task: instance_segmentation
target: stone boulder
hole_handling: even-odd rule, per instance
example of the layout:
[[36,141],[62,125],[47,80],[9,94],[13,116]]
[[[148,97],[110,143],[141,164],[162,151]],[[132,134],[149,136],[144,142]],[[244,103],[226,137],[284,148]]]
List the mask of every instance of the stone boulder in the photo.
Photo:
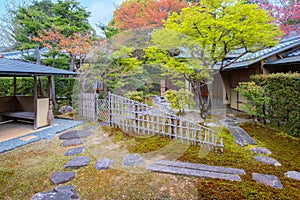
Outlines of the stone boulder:
[[80,157],[75,157],[70,160],[65,166],[65,168],[78,168],[89,165],[90,161],[89,157],[83,156],[78,156]]
[[67,182],[75,178],[75,172],[55,172],[50,178],[51,182],[52,182],[56,185]]
[[270,186],[274,188],[283,188],[283,186],[280,180],[277,176],[273,175],[264,174],[254,173],[252,175],[253,180],[254,180],[258,183],[264,184],[265,185]]
[[64,133],[59,136],[59,139],[63,140],[67,140],[76,139],[85,138],[94,134],[92,131],[84,130],[70,130],[72,131],[68,131]]
[[79,200],[79,197],[74,186],[60,186],[58,187],[57,187],[51,191],[45,192],[40,192],[34,195],[31,199],[32,200]]
[[74,110],[74,108],[70,106],[63,106],[57,111],[61,114],[65,114],[66,113],[73,112]]
[[277,166],[275,167],[280,166],[282,165],[276,160],[272,158],[265,156],[254,156],[254,159],[262,163]]

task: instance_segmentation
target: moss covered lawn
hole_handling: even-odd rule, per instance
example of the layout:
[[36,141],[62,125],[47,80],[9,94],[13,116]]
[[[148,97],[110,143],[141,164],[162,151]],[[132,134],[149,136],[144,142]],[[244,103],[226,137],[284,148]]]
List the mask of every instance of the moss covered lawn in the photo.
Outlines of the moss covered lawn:
[[[97,137],[86,141],[85,145],[88,150],[82,154],[88,156],[92,159],[90,165],[76,170],[76,178],[66,184],[75,186],[81,199],[199,199],[300,199],[300,181],[285,178],[283,174],[289,170],[300,171],[300,139],[289,137],[278,131],[253,124],[245,124],[241,126],[258,142],[258,146],[266,147],[273,152],[271,156],[279,161],[283,166],[277,167],[261,164],[253,159],[254,153],[249,150],[250,146],[244,148],[237,145],[227,130],[223,129],[220,136],[224,139],[225,148],[224,152],[209,152],[205,157],[199,157],[199,147],[190,146],[179,156],[177,160],[198,163],[240,168],[246,170],[246,175],[241,176],[243,182],[234,182],[222,180],[200,178],[177,175],[173,175],[142,171],[132,171],[122,168],[115,167],[104,171],[96,171],[94,165],[98,158],[106,156],[110,158],[121,156],[122,152],[129,153],[145,153],[154,152],[165,147],[171,143],[170,139],[155,136],[145,138],[131,136],[119,130],[106,127],[102,129]],[[69,148],[60,146],[61,141],[56,138],[49,140],[36,142],[16,149],[12,151],[0,154],[0,199],[28,199],[38,192],[52,190],[55,186],[49,181],[49,177],[56,171],[65,171],[64,166],[71,157],[64,157],[64,152]],[[252,178],[252,172],[278,175],[285,189],[276,189],[256,183]],[[100,143],[103,138],[109,138],[109,143]],[[119,149],[119,152],[111,153],[113,149]]]

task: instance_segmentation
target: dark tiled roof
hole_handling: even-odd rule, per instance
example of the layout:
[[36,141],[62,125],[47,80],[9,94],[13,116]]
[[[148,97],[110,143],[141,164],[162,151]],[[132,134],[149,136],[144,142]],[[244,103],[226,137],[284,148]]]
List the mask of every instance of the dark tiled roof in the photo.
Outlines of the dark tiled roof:
[[266,58],[270,56],[284,51],[294,47],[300,45],[300,36],[296,36],[298,37],[295,37],[288,39],[281,40],[280,43],[273,47],[264,49],[253,53],[246,53],[246,54],[242,56],[231,64],[223,68],[224,71],[233,69],[242,68],[248,67],[248,66]]
[[55,68],[42,65],[34,64],[17,60],[13,60],[4,58],[0,58],[0,75],[3,76],[14,76],[12,75],[21,76],[44,75],[75,75],[79,73],[77,73],[68,71]]

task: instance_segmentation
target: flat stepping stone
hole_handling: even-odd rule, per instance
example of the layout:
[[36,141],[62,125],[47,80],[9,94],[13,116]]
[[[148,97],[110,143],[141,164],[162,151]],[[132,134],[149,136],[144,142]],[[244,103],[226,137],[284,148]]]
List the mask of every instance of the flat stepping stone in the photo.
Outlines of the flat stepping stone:
[[176,167],[190,169],[200,170],[205,171],[222,173],[233,174],[238,174],[242,175],[246,174],[244,170],[242,169],[234,168],[230,168],[219,166],[215,166],[200,164],[191,163],[187,162],[174,161],[162,160],[159,160],[155,161],[155,164],[160,165]]
[[109,125],[109,123],[105,122],[99,122],[99,126],[103,126],[108,127]]
[[56,187],[54,190],[46,192],[41,192],[34,195],[31,199],[32,200],[69,200],[79,200],[79,197],[76,191],[74,186],[58,186],[60,187]]
[[269,155],[273,153],[268,149],[263,147],[257,147],[255,148],[250,148],[250,150],[256,153],[261,154],[268,154]]
[[123,165],[128,166],[136,166],[142,164],[143,160],[141,156],[138,154],[127,154],[124,158],[122,162]]
[[67,140],[76,139],[85,138],[92,135],[93,133],[92,131],[86,130],[71,130],[73,131],[68,131],[64,133],[59,136],[59,139],[63,140]]
[[75,172],[55,172],[50,178],[51,181],[56,185],[67,182],[75,178]]
[[253,145],[257,145],[256,141],[248,134],[245,130],[238,126],[229,126],[227,127],[235,139],[235,142],[239,145],[243,147],[248,145],[249,144]]
[[82,146],[80,147],[69,149],[65,152],[64,156],[70,156],[77,155],[83,153],[86,149],[86,148]]
[[272,158],[265,156],[254,156],[254,159],[262,163],[277,166],[275,167],[280,166],[282,165],[276,160]]
[[222,173],[213,172],[205,171],[200,170],[183,168],[177,167],[160,165],[154,164],[149,164],[146,169],[152,171],[166,173],[183,175],[194,176],[208,178],[221,179],[235,181],[241,181],[241,179],[239,175],[228,174]]
[[286,177],[300,181],[300,172],[296,171],[289,171],[284,174]]
[[89,157],[85,156],[78,156],[80,157],[75,157],[70,160],[65,166],[65,168],[78,168],[89,165],[90,161]]
[[264,184],[265,185],[270,186],[274,188],[283,188],[283,186],[280,180],[277,176],[273,175],[263,174],[256,173],[252,173],[252,177],[254,181],[255,180],[258,183]]
[[61,146],[65,147],[70,146],[75,146],[83,144],[83,141],[80,139],[70,139],[72,140],[67,140],[62,143]]
[[95,165],[96,170],[103,170],[107,169],[112,165],[114,161],[107,158],[103,158],[99,160],[98,160]]

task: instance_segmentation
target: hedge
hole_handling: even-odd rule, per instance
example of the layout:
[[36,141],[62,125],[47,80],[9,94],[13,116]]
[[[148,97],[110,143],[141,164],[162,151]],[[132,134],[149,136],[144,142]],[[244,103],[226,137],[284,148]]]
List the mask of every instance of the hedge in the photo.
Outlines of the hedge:
[[[75,79],[73,78],[62,78],[56,77],[54,78],[55,82],[55,96],[58,101],[65,105],[66,99],[70,99],[70,103],[72,102],[72,98],[73,90]],[[33,96],[33,89],[34,85],[32,77],[17,77],[17,94],[20,95],[24,95]],[[0,96],[6,96],[13,95],[13,78],[11,77],[0,77]],[[47,94],[48,85],[47,87],[47,78],[43,78],[43,84],[44,90]],[[38,84],[38,91],[40,91],[39,86]]]
[[[251,80],[254,84],[262,89],[262,97],[256,96],[255,98],[254,95],[250,96],[244,95],[249,101],[251,106],[258,108],[262,106],[256,102],[264,102],[263,109],[258,109],[256,114],[259,115],[270,124],[274,125],[290,134],[290,135],[300,137],[300,73],[275,73],[277,74],[258,75],[252,76]],[[249,84],[245,88],[245,83],[240,85],[238,91],[247,93],[251,92],[251,86],[253,89],[253,85]],[[241,91],[242,88],[245,91]]]

